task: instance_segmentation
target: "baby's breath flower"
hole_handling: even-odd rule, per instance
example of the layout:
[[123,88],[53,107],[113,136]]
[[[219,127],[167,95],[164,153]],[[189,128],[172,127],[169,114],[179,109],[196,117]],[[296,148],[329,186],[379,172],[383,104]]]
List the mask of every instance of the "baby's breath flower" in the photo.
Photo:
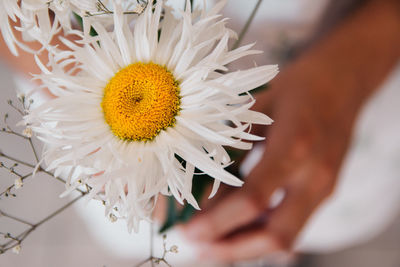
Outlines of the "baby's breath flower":
[[178,253],[178,247],[175,245],[173,245],[172,247],[171,245],[170,252],[174,253]]
[[19,254],[21,250],[21,247],[19,243],[18,245],[17,245],[12,248],[12,252],[16,254]]
[[110,213],[109,216],[109,220],[113,223],[117,221],[117,218],[114,214]]
[[25,100],[25,94],[23,93],[18,93],[17,96],[18,100],[22,102]]
[[145,7],[145,6],[141,4],[137,4],[139,5],[136,5],[133,11],[134,12],[138,14],[140,14],[144,11]]
[[31,138],[33,134],[32,128],[30,127],[26,127],[23,131],[23,135],[29,138]]
[[18,189],[22,187],[23,186],[23,182],[21,178],[17,178],[16,180],[15,178],[14,185],[15,189]]

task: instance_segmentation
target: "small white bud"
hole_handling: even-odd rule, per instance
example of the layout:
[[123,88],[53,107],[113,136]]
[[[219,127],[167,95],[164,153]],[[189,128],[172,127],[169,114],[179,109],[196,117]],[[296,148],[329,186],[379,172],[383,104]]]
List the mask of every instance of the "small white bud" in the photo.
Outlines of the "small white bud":
[[69,1],[61,0],[57,0],[52,2],[56,8],[57,10],[62,11],[66,9],[64,8],[67,8],[69,3],[67,2]]
[[33,133],[32,130],[32,128],[28,127],[23,130],[23,135],[29,138],[31,138]]
[[145,8],[146,7],[140,4],[139,4],[137,5],[136,5],[133,11],[134,12],[138,14],[141,14],[144,10]]
[[25,98],[25,94],[23,93],[19,93],[18,92],[17,97],[21,102],[23,102]]
[[18,189],[22,187],[23,186],[23,182],[21,178],[17,178],[16,180],[15,178],[14,185],[15,189]]
[[174,253],[178,253],[178,247],[175,245],[173,245],[170,249],[171,252]]
[[114,214],[110,213],[109,216],[110,221],[113,223],[117,221],[117,218]]
[[12,248],[12,252],[16,254],[19,254],[21,250],[21,246],[19,244],[17,245]]

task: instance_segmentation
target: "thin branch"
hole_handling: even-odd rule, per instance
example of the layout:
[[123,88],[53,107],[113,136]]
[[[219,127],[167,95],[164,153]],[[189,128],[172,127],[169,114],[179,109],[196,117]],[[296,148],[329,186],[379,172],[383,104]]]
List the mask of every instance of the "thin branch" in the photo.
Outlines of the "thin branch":
[[18,177],[22,179],[24,176],[21,174],[17,172],[16,172],[14,168],[18,166],[18,164],[16,163],[11,167],[9,167],[3,164],[5,163],[1,162],[0,163],[0,168],[3,168],[7,170],[12,174],[13,174]]
[[18,136],[19,137],[24,139],[28,139],[27,137],[14,131],[8,124],[7,121],[9,115],[7,114],[9,113],[6,113],[3,118],[3,120],[5,127],[1,129],[1,132],[9,134]]
[[6,233],[0,232],[0,235],[3,235],[3,237],[12,239],[14,241],[20,242],[20,240],[18,238],[14,237],[9,233]]
[[136,267],[140,267],[149,262],[151,262],[151,263],[153,267],[155,262],[156,263],[158,264],[162,262],[166,265],[170,267],[172,267],[164,258],[152,257],[151,257],[147,259],[142,261],[136,265],[134,266]]
[[262,0],[258,0],[252,12],[247,20],[245,25],[240,33],[238,38],[236,42],[234,44],[232,48],[232,50],[238,48],[248,30],[259,8],[262,2]]
[[[19,245],[21,242],[21,240],[17,237],[12,236],[10,233],[6,233],[0,232],[0,235],[7,239],[11,239],[10,241],[6,243],[8,245],[1,246],[0,253],[1,254],[17,245]],[[9,244],[11,246],[7,247]],[[16,244],[12,244],[13,243],[17,243]]]
[[35,168],[35,165],[31,164],[15,158],[5,154],[4,153],[0,151],[0,157],[3,157],[15,162],[26,166],[31,168]]
[[40,221],[34,225],[35,228],[39,227],[41,225],[46,222],[50,219],[57,215],[69,207],[84,196],[86,195],[86,193],[82,193],[82,194],[71,201],[57,210]]
[[99,10],[110,12],[111,12],[103,3],[101,0],[96,1],[98,2],[98,6]]
[[[59,177],[54,176],[53,174],[49,172],[44,170],[40,167],[39,168],[37,172],[38,173],[42,172],[47,174],[51,177],[60,182],[64,184],[66,184],[66,181]],[[0,197],[4,195],[5,194],[10,194],[11,188],[12,190],[15,186],[15,184],[11,184],[7,189],[0,193]],[[20,176],[22,182],[29,177],[33,175],[33,173],[29,173],[29,174],[22,176]],[[75,188],[75,190],[82,194],[85,194],[88,193],[78,188]],[[87,191],[89,191],[88,189]]]
[[19,244],[21,244],[23,242],[26,237],[27,236],[36,228],[32,227],[26,231],[22,233],[12,240],[11,240],[0,246],[1,250],[0,248],[1,253],[3,253],[15,246],[16,244],[13,244],[16,240],[18,245]]
[[165,259],[166,258],[154,258],[153,261],[158,264],[162,262],[166,265],[170,267],[171,267],[173,266],[169,264]]
[[[7,198],[9,193],[10,194],[15,197],[17,195],[10,193],[11,189],[13,189],[15,186],[15,184],[11,184],[13,185],[10,185],[7,189],[0,193],[0,197],[4,195],[6,195]],[[32,176],[33,173],[30,173],[24,176],[21,176],[20,178],[22,182],[29,177]]]
[[[153,267],[154,265],[155,264],[160,264],[161,262],[170,267],[172,267],[171,266],[166,259],[166,255],[171,252],[172,253],[178,253],[178,249],[176,245],[172,246],[168,249],[167,247],[166,240],[167,237],[164,233],[163,238],[163,252],[162,257],[154,257],[152,253],[149,258],[146,259],[135,265],[135,267],[139,267],[142,266],[147,263],[150,262]],[[153,236],[150,237],[153,238]]]
[[[154,231],[153,227],[154,225],[152,221],[150,224],[150,258],[153,258],[154,254]],[[151,267],[154,267],[154,263],[155,262],[151,261]]]
[[22,219],[18,218],[14,216],[4,212],[0,210],[0,215],[3,216],[7,217],[11,219],[19,222],[33,227],[35,225]]
[[28,139],[27,137],[23,135],[16,132],[8,125],[7,120],[9,116],[8,113],[6,113],[3,118],[3,120],[5,127],[0,130],[3,132],[9,134],[15,135],[19,137],[24,139]]
[[26,115],[25,114],[25,113],[13,104],[12,100],[8,100],[7,102],[9,106],[10,106],[15,110],[22,116]]
[[[15,162],[26,166],[31,168],[35,168],[36,166],[32,164],[22,161],[8,155],[7,155],[0,151],[0,157],[3,157]],[[66,181],[59,177],[54,176],[54,174],[48,171],[41,167],[39,167],[37,171],[37,173],[43,172],[44,173],[45,173],[58,181],[63,182],[61,183],[66,184]],[[9,186],[6,190],[1,193],[0,192],[0,196],[4,195],[6,192],[10,192],[11,189],[16,185],[12,184],[14,185]],[[18,177],[20,177],[22,181],[29,177],[33,175],[33,173],[29,173],[29,174],[22,176],[22,175]],[[78,188],[75,190],[82,194],[86,192]]]
[[35,157],[36,163],[39,163],[39,158],[36,150],[34,146],[31,138],[28,138],[30,146],[33,152]]
[[[86,17],[90,17],[104,15],[111,15],[115,13],[112,11],[101,11],[103,12],[94,13],[86,12]],[[141,13],[137,11],[126,11],[121,14],[128,15],[132,14],[136,15],[140,15]]]
[[[98,0],[97,3],[97,7],[99,12],[95,13],[92,13],[87,11],[85,15],[87,17],[97,16],[102,15],[111,15],[115,13],[106,7],[101,0]],[[148,4],[148,1],[145,1],[144,6],[143,4],[138,2],[138,6],[136,6],[136,10],[122,12],[122,14],[127,15],[131,14],[140,15],[146,8]]]
[[[88,193],[91,187],[87,187],[87,192],[80,189],[76,188],[80,195],[58,209],[35,224],[29,222],[25,220],[4,212],[0,210],[0,215],[29,226],[27,230],[15,237],[8,233],[4,233],[0,232],[5,238],[9,238],[11,240],[0,246],[0,254],[5,252],[10,249],[15,248],[21,244],[32,232],[40,226],[64,211],[65,210]],[[14,168],[18,166],[19,164],[32,169],[37,169],[37,173],[42,172],[65,184],[67,182],[60,177],[55,177],[53,173],[47,171],[39,165],[40,160],[36,149],[30,136],[26,136],[15,131],[7,124],[8,114],[5,114],[4,119],[4,123],[5,127],[1,129],[1,132],[18,136],[28,141],[35,158],[36,164],[32,164],[10,156],[0,151],[0,156],[15,163],[11,166],[7,166],[0,162],[0,168],[5,168],[20,179],[20,184],[24,180],[33,175],[33,171],[27,175],[23,175],[17,172]],[[5,194],[7,197],[11,190],[16,186],[16,182],[8,187],[4,192],[0,193],[0,197]],[[24,116],[24,112],[13,104],[10,99],[7,103],[21,115]],[[20,100],[25,110],[26,109],[25,102],[25,97],[23,96]],[[29,105],[33,102],[29,101]],[[10,194],[14,196],[16,194]]]
[[[42,172],[47,174],[58,181],[64,184],[66,184],[66,181],[63,179],[59,177],[53,176],[55,175],[49,172],[44,170],[40,167],[38,171],[38,172]],[[82,194],[86,194],[90,191],[89,190],[88,188],[86,192],[78,188],[75,188],[75,190]]]
[[142,266],[148,262],[153,260],[153,258],[151,257],[148,258],[142,261],[135,265],[135,267],[139,267]]
[[[29,229],[17,236],[15,239],[20,241],[18,243],[20,244],[28,237],[30,233],[40,226],[46,222],[59,214],[76,202],[84,196],[87,194],[85,193],[82,194],[66,204],[49,215],[37,223],[32,225]],[[12,248],[14,246],[9,246],[16,240],[12,240],[0,246],[3,249],[0,251],[4,252]]]
[[8,128],[4,128],[0,130],[2,131],[1,132],[8,134],[15,135],[21,138],[28,140],[28,138],[27,137],[23,135],[13,131]]

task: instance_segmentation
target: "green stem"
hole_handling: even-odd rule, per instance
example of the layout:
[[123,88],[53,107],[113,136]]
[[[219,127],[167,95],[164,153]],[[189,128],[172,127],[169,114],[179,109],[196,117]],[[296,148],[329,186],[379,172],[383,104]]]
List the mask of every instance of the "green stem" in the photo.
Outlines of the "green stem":
[[234,44],[232,48],[232,50],[238,48],[248,30],[259,8],[263,0],[258,0],[251,14],[247,20],[245,25],[240,33],[238,38],[236,42]]

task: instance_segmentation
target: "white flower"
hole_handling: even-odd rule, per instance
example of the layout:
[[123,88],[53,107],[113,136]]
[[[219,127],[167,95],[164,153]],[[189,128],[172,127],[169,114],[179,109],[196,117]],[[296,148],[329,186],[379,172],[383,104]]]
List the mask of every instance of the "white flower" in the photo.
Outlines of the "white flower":
[[16,180],[15,178],[14,185],[15,189],[18,189],[22,187],[23,186],[23,182],[21,178],[17,178]]
[[24,93],[19,93],[18,92],[17,97],[20,102],[24,102],[25,98],[26,97]]
[[174,245],[170,248],[170,252],[174,253],[178,253],[178,247],[175,245]]
[[[84,24],[89,34],[91,16],[94,16],[96,20],[103,22],[105,26],[110,26],[110,18],[109,13],[114,12],[110,7],[109,0],[21,0],[20,3],[16,0],[0,0],[0,30],[7,45],[12,53],[16,56],[18,55],[17,46],[31,53],[39,53],[40,51],[34,51],[25,44],[17,40],[14,33],[16,30],[21,31],[24,42],[28,42],[37,41],[42,44],[45,49],[52,51],[56,48],[49,44],[54,37],[62,28],[65,36],[66,35],[74,32],[71,26],[73,19],[73,13],[80,15],[83,19]],[[143,4],[139,3],[135,0],[125,0],[123,4],[124,11],[140,13],[144,8]],[[14,22],[16,26],[10,26],[10,19]],[[55,13],[54,17],[50,14]]]
[[109,217],[110,222],[114,223],[115,222],[118,220],[116,216],[112,213],[111,214],[110,212]]
[[21,246],[19,244],[17,245],[12,248],[12,252],[16,254],[19,254],[21,250]]
[[[97,10],[96,6],[97,0],[29,0],[21,0],[21,9],[24,15],[24,19],[21,19],[21,30],[24,34],[26,41],[31,41],[35,40],[40,42],[46,49],[50,50],[49,44],[56,33],[60,31],[60,25],[63,29],[65,34],[68,34],[71,29],[71,19],[73,12],[80,14],[90,11]],[[55,15],[53,19],[51,16],[51,12],[48,11],[51,10]]]
[[[109,214],[112,208],[117,208],[120,217],[128,219],[128,229],[137,228],[140,219],[148,219],[159,193],[173,195],[181,204],[185,200],[198,209],[198,205],[191,192],[195,168],[215,179],[211,197],[215,194],[221,182],[234,186],[242,186],[242,181],[223,169],[232,162],[224,146],[251,150],[252,144],[243,140],[255,141],[264,139],[248,133],[252,123],[269,124],[273,121],[265,115],[249,110],[255,101],[248,92],[253,89],[266,83],[277,74],[277,66],[263,66],[241,71],[228,72],[227,64],[244,56],[257,53],[248,45],[229,51],[228,40],[236,35],[225,26],[226,20],[217,15],[226,2],[220,2],[210,11],[197,12],[198,17],[191,13],[189,0],[186,11],[180,11],[180,19],[174,17],[170,8],[166,6],[164,16],[159,25],[163,2],[159,0],[153,10],[152,2],[135,22],[133,30],[129,28],[131,16],[124,15],[121,0],[112,1],[114,13],[114,29],[110,32],[94,20],[92,25],[99,36],[82,38],[83,47],[64,40],[71,50],[54,55],[57,60],[50,58],[51,70],[37,61],[43,72],[39,77],[57,98],[50,101],[31,111],[24,119],[46,144],[44,158],[50,170],[55,170],[55,175],[66,175],[69,191],[80,185],[79,180],[91,186],[90,197],[101,197],[107,208],[105,213]],[[72,70],[65,71],[64,66],[68,64],[76,64]],[[158,39],[159,28],[162,33]]]
[[32,130],[32,128],[30,127],[26,127],[23,131],[23,135],[29,138],[31,138],[33,133]]

